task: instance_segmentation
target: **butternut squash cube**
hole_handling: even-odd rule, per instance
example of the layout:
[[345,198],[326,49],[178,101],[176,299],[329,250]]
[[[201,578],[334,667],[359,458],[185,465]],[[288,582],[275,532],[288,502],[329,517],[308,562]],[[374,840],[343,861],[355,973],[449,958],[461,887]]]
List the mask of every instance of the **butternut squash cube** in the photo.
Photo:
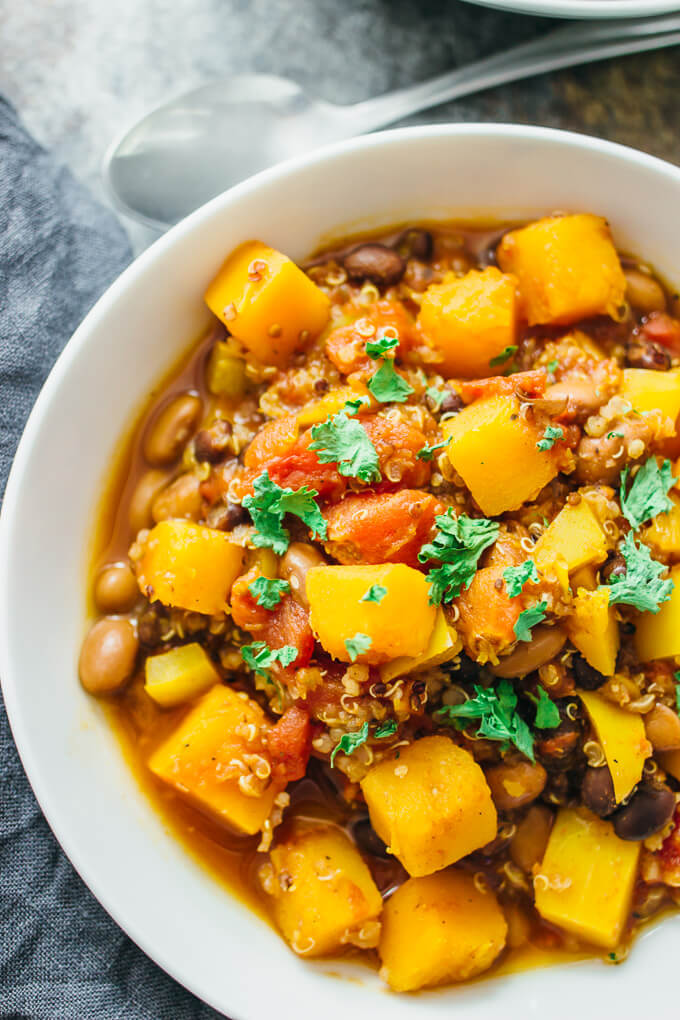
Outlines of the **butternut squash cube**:
[[617,318],[624,304],[626,283],[607,223],[603,218],[588,214],[577,214],[544,218],[505,235],[497,248],[498,263],[505,272],[513,273],[518,279],[521,298],[529,324],[569,324],[590,316],[605,315]]
[[648,612],[641,614],[637,622],[635,637],[635,645],[638,657],[643,662],[680,655],[680,566],[674,566],[669,573],[674,586],[668,601],[662,603],[658,613],[654,614]]
[[624,368],[623,374],[622,396],[631,404],[633,409],[640,412],[659,411],[675,423],[680,413],[680,369],[665,371],[631,368]]
[[668,511],[657,514],[643,530],[640,536],[642,541],[651,547],[653,553],[662,558],[672,561],[680,559],[680,498],[675,492],[671,491],[669,497],[673,505]]
[[600,524],[589,504],[584,498],[576,506],[566,505],[557,515],[539,539],[535,547],[534,558],[539,569],[549,569],[559,557],[564,560],[570,573],[586,565],[602,563],[606,558],[608,549],[606,537]]
[[214,395],[233,399],[241,397],[245,391],[247,385],[245,360],[233,353],[227,341],[219,340],[214,345],[211,351],[206,368],[206,383],[209,391]]
[[412,876],[424,876],[444,868],[496,838],[497,825],[496,811],[484,773],[471,755],[444,736],[428,736],[399,750],[399,758],[387,758],[371,768],[361,783],[373,828]]
[[343,831],[331,825],[302,826],[299,822],[288,837],[271,850],[270,859],[274,874],[266,889],[272,896],[272,910],[276,924],[291,947],[298,954],[311,957],[324,955],[340,949],[349,934],[356,931],[368,921],[378,917],[382,908],[382,899],[367,866],[354,845]]
[[225,533],[185,520],[167,520],[159,523],[150,531],[144,543],[142,555],[136,565],[137,580],[142,593],[152,601],[157,599],[165,605],[209,615],[219,614],[227,609],[232,584],[242,570],[244,549],[230,541]]
[[293,352],[303,347],[323,330],[329,318],[330,300],[298,266],[283,254],[259,241],[249,241],[239,246],[226,260],[205,292],[205,300],[211,310],[227,327],[232,334],[262,363],[283,367]]
[[590,665],[599,672],[608,677],[614,675],[619,647],[619,629],[614,608],[609,606],[609,591],[601,587],[594,590],[579,588],[572,604],[572,613],[565,620],[570,640]]
[[364,410],[375,406],[375,400],[364,386],[356,387],[344,386],[333,390],[325,396],[307,404],[297,413],[297,423],[299,427],[303,428],[326,421],[328,417],[336,414],[343,410],[348,401],[365,398]]
[[494,516],[520,507],[524,502],[533,500],[544,486],[558,474],[558,463],[553,450],[543,451],[536,447],[543,435],[520,414],[520,405],[516,398],[498,395],[476,401],[465,408],[453,418],[443,423],[442,430],[449,441],[447,452],[452,465],[461,476],[485,515]]
[[598,586],[596,567],[590,565],[586,565],[575,570],[571,576],[570,580],[573,591],[577,592],[579,588],[583,588],[587,590],[595,590]]
[[157,655],[149,656],[145,663],[145,691],[158,704],[166,708],[177,706],[201,693],[220,682],[220,676],[202,646],[194,642]]
[[441,283],[430,285],[424,294],[417,322],[442,359],[437,368],[445,375],[473,378],[484,377],[502,372],[507,365],[507,360],[495,366],[491,362],[504,352],[507,347],[516,344],[516,278],[503,274],[495,267],[489,267],[482,271],[472,270],[462,277],[449,273]]
[[204,695],[173,732],[151,755],[148,764],[151,771],[200,810],[239,833],[251,835],[259,831],[272,810],[274,801],[283,786],[259,778],[251,772],[244,756],[268,759],[264,738],[268,725],[266,717],[259,705],[243,694],[223,685],[216,685]]
[[641,779],[645,761],[652,754],[652,747],[646,736],[644,724],[640,715],[628,711],[609,701],[597,692],[577,691],[585,707],[599,743],[602,747],[612,778],[616,803],[620,803],[632,790]]
[[564,808],[557,816],[539,872],[534,877],[535,904],[540,915],[546,920],[585,941],[608,949],[614,948],[620,940],[630,909],[641,844],[623,841],[617,836],[611,823],[600,819],[583,809],[574,810]]
[[452,869],[428,877],[410,878],[387,900],[383,913],[383,921],[379,951],[382,963],[381,976],[395,992],[404,992],[469,979],[488,969],[505,946],[508,924],[493,892],[478,889],[471,874]]
[[[336,565],[313,567],[307,572],[306,590],[310,608],[311,625],[321,644],[332,657],[342,662],[354,661],[377,664],[402,656],[417,657],[427,648],[435,623],[437,608],[429,604],[429,584],[421,572],[403,564],[363,565],[351,566]],[[353,657],[345,643],[355,638],[357,634],[365,636],[371,641],[366,649]],[[383,585],[388,591],[380,602],[364,601],[364,597],[373,584]]]
[[381,681],[385,683],[389,683],[398,676],[436,667],[454,658],[462,650],[462,642],[455,628],[448,624],[444,611],[440,608],[437,612],[434,628],[427,647],[422,655],[414,657],[402,656],[384,664],[380,669]]

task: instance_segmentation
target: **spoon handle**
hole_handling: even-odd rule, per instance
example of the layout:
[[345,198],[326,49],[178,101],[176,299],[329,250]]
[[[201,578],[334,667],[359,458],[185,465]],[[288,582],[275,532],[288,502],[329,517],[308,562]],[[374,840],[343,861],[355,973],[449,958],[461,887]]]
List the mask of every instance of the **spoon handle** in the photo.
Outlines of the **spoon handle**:
[[441,103],[496,86],[550,71],[612,57],[680,44],[680,14],[643,18],[577,22],[550,32],[536,39],[421,83],[388,93],[376,98],[338,109],[353,132],[369,131]]

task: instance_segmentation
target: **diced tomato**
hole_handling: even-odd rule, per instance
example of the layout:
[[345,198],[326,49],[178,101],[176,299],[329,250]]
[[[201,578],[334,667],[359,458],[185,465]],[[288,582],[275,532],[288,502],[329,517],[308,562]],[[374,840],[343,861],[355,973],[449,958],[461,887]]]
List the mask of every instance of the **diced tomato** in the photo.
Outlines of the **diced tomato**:
[[357,372],[366,371],[372,371],[373,362],[366,353],[365,346],[367,338],[361,335],[353,324],[335,328],[329,335],[326,341],[326,355],[342,374],[347,375]]
[[475,380],[464,380],[459,382],[456,387],[465,403],[470,403],[478,399],[499,395],[511,395],[516,392],[520,391],[530,397],[537,397],[542,396],[546,388],[547,376],[544,369],[515,373],[508,376],[497,376]]
[[422,545],[429,539],[435,516],[445,512],[445,506],[428,493],[419,490],[405,489],[392,493],[380,494],[370,493],[349,495],[323,513],[329,527],[326,547],[331,555],[341,563],[403,563],[415,567],[419,566],[417,555]]
[[305,773],[311,750],[312,730],[309,715],[305,709],[294,705],[288,709],[269,732],[267,740],[269,754],[272,762],[272,774],[275,779],[286,783],[302,778]]
[[664,873],[676,874],[680,880],[680,806],[676,807],[673,822],[673,829],[663,842],[659,855]]
[[392,327],[399,335],[399,346],[396,353],[397,361],[421,341],[415,322],[401,304],[381,299],[365,316],[361,316],[359,321],[371,323],[375,328],[375,335],[367,337],[361,334],[354,323],[334,329],[329,335],[326,341],[326,355],[342,374],[347,375],[357,372],[372,373],[377,367],[376,361],[367,355],[365,349],[367,341],[376,337],[381,329]]
[[417,453],[428,443],[423,431],[405,421],[378,415],[362,417],[361,422],[377,452],[384,483],[378,487],[379,491],[385,491],[394,486],[413,488],[420,488],[430,480],[431,464],[417,458]]
[[292,670],[306,666],[310,661],[314,648],[314,638],[310,624],[308,611],[303,607],[290,595],[284,595],[276,608],[267,612],[267,619],[259,634],[271,649],[277,649],[289,644],[298,649],[298,656],[288,669]]
[[253,567],[246,573],[237,578],[232,587],[230,599],[233,620],[237,626],[252,633],[258,633],[264,628],[272,612],[259,605],[248,589],[250,584],[261,574],[257,567]]
[[256,469],[275,458],[285,455],[295,444],[298,437],[298,428],[296,415],[287,415],[269,422],[257,433],[245,451],[244,460],[246,467]]
[[652,311],[640,330],[646,339],[660,344],[669,349],[676,355],[680,355],[680,320],[673,318],[665,312]]

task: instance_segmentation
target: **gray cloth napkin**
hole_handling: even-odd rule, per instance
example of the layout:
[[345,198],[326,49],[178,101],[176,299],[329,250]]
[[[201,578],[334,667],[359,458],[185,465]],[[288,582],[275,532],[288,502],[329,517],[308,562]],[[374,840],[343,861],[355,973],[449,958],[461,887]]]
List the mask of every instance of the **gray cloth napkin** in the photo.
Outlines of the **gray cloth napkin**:
[[[187,1020],[217,1018],[217,1014],[188,993],[151,962],[123,933],[98,904],[65,857],[42,816],[17,756],[4,708],[0,702],[0,1019],[5,1020],[124,1020]],[[40,388],[65,342],[95,301],[131,258],[125,233],[113,215],[98,204],[70,174],[28,136],[11,107],[0,96],[0,496],[4,492],[8,471],[24,424]]]

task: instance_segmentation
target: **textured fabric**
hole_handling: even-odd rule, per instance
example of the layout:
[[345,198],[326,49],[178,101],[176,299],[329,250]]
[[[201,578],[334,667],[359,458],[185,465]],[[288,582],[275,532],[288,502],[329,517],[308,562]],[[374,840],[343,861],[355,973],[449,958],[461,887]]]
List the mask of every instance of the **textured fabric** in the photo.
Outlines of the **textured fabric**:
[[[4,708],[0,705],[0,1019],[5,1020],[119,1020],[185,1020],[218,1016],[164,974],[127,938],[92,897],[63,854],[37,806],[13,744]],[[130,259],[129,243],[116,219],[92,199],[81,185],[26,134],[11,108],[0,98],[0,494],[4,491],[9,467],[24,424],[36,396],[57,355],[89,308]]]

